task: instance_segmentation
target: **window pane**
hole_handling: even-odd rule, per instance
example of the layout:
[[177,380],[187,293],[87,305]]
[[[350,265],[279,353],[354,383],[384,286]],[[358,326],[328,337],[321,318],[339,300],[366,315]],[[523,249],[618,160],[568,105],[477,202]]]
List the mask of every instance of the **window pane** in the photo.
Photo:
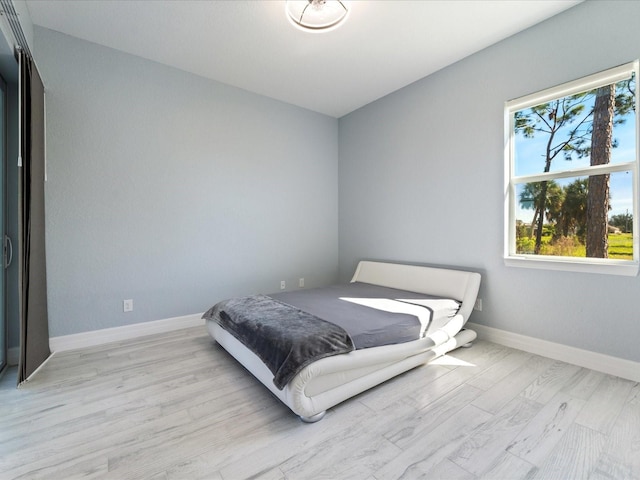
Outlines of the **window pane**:
[[634,109],[635,104],[636,84],[635,74],[630,79],[579,94],[563,97],[519,111],[514,113],[514,176],[520,176],[548,172],[555,172],[601,164],[633,162],[636,158],[636,121]]
[[585,177],[577,177],[516,185],[515,212],[516,253],[525,254],[578,257],[604,258],[633,260],[633,244],[632,231],[633,205],[632,176],[631,172],[619,172],[610,174]]

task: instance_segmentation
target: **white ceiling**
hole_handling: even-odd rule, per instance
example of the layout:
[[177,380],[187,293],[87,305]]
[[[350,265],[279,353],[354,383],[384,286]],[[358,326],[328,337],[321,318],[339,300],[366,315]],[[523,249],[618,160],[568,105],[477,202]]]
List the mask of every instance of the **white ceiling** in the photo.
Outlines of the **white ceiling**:
[[333,31],[321,33],[307,33],[294,28],[285,16],[283,0],[244,1],[162,0],[58,0],[52,1],[26,0],[34,24],[165,64],[212,79],[335,117],[339,117],[577,4],[582,0],[504,0],[350,1],[351,11],[346,23]]

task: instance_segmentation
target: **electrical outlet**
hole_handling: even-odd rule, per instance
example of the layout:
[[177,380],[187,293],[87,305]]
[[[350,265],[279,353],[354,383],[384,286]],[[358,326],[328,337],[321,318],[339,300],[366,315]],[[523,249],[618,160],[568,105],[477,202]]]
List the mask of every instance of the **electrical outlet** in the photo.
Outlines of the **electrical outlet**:
[[299,278],[299,288],[303,288],[305,284],[304,282],[304,278]]
[[482,311],[482,300],[481,298],[477,298],[474,305],[474,310],[478,311]]
[[282,290],[286,289],[286,281],[284,280],[283,279],[280,283],[280,289]]
[[125,299],[127,300],[123,300],[123,311],[125,312],[129,312],[133,311],[133,299]]

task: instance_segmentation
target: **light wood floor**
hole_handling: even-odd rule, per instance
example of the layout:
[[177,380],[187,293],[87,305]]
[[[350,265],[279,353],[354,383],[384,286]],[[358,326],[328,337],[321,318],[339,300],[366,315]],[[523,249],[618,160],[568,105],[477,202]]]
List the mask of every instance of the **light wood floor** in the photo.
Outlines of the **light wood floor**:
[[26,386],[16,390],[14,375],[7,375],[0,383],[0,478],[59,479],[81,478],[148,479],[360,479],[370,480],[407,479],[640,479],[640,384],[483,341],[451,353],[438,364],[417,368],[332,409],[320,423],[304,424],[208,337],[203,326],[100,347],[56,354]]

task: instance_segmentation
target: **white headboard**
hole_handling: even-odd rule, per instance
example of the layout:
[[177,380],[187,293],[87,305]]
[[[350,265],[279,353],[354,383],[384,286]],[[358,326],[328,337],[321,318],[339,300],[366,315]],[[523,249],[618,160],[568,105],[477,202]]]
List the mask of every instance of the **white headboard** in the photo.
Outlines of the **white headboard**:
[[368,261],[360,261],[351,282],[361,282],[447,298],[452,298],[462,303],[458,313],[463,316],[465,323],[472,311],[478,294],[481,278],[479,273],[432,267]]

